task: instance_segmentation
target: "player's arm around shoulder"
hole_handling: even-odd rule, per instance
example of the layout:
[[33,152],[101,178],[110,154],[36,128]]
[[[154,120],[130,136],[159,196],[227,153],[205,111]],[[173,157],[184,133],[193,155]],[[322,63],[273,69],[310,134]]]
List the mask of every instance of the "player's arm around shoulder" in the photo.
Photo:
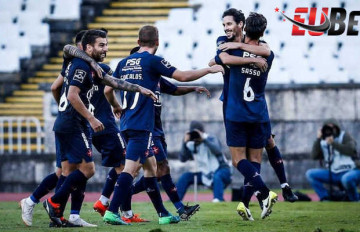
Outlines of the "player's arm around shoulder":
[[207,67],[202,69],[194,70],[182,71],[178,69],[176,69],[172,76],[175,80],[182,82],[187,82],[196,80],[208,74],[212,73],[216,73],[220,72],[223,74],[225,73],[224,68],[220,65],[213,65],[215,66]]
[[259,57],[241,57],[233,55],[231,55],[226,52],[222,52],[215,57],[215,61],[217,64],[224,65],[242,65],[253,64],[257,66],[263,72],[265,72],[267,70],[268,66],[266,59]]
[[56,80],[52,83],[51,87],[51,91],[54,98],[57,103],[58,105],[60,101],[60,99],[61,92],[63,81],[64,81],[64,77],[60,74],[59,74]]

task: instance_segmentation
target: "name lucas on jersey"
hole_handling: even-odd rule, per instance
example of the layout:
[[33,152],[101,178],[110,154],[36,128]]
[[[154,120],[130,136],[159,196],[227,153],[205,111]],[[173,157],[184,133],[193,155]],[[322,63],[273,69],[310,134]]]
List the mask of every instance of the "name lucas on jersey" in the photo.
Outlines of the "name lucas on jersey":
[[121,79],[125,80],[129,79],[138,80],[143,80],[142,75],[142,73],[138,73],[134,74],[127,74],[121,75]]

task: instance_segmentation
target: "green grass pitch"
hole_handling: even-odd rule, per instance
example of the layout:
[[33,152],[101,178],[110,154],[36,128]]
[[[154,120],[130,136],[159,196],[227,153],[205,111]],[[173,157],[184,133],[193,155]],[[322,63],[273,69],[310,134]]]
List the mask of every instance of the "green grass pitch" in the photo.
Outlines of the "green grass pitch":
[[[142,217],[152,221],[148,223],[134,224],[130,226],[115,226],[104,224],[100,215],[92,210],[92,203],[84,203],[81,213],[81,217],[89,222],[97,224],[98,228],[48,228],[49,219],[41,204],[35,207],[32,227],[26,227],[21,220],[21,211],[16,202],[0,202],[0,232],[15,231],[85,231],[89,232],[94,231],[99,231],[106,232],[110,231],[139,232],[145,231],[160,232],[197,232],[201,231],[208,232],[224,232],[240,231],[253,232],[257,231],[262,232],[278,232],[282,231],[291,232],[341,232],[360,231],[360,207],[359,203],[342,202],[298,202],[294,203],[282,202],[275,203],[271,217],[264,219],[260,219],[260,209],[257,203],[251,203],[250,207],[255,221],[242,221],[240,217],[236,212],[237,202],[209,203],[201,203],[200,211],[195,214],[189,221],[183,221],[178,224],[164,225],[158,225],[157,216],[151,203],[133,203],[133,212],[141,214]],[[174,207],[168,202],[164,204],[173,213],[175,213]]]

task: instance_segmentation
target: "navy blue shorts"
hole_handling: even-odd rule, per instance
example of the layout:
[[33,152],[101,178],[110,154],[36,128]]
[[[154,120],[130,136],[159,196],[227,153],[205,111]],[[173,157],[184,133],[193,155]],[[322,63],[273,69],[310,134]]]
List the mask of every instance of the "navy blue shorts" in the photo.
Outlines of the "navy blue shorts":
[[153,137],[153,143],[151,147],[154,155],[157,161],[159,162],[167,159],[167,145],[164,137],[156,136],[157,137]]
[[[77,164],[82,162],[83,158],[87,163],[93,161],[93,158],[91,146],[91,141],[89,133],[80,132],[76,133],[61,133],[55,132],[56,147],[57,157],[57,161],[63,161],[67,160],[71,163]],[[59,167],[58,164],[57,162],[57,167]],[[61,168],[61,162],[60,165]],[[59,156],[58,154],[59,151]]]
[[101,153],[102,157],[102,166],[109,167],[118,167],[122,164],[125,164],[125,158],[126,148],[124,139],[121,136],[119,132],[118,133],[114,132],[114,133],[105,134],[97,136],[93,136],[92,141],[93,144],[97,150]]
[[126,159],[128,159],[137,162],[140,158],[140,164],[144,164],[147,158],[148,158],[154,155],[150,148],[152,141],[152,133],[148,131],[130,130],[126,130],[121,132],[124,139],[127,144],[126,155]]
[[56,155],[56,167],[58,168],[62,168],[61,162],[62,164],[62,162],[67,160],[67,158],[64,151],[63,150],[60,144],[60,142],[56,132],[55,133],[55,139]]
[[237,122],[227,120],[225,124],[226,130],[226,135],[227,145],[233,147],[244,147],[256,149],[265,148],[267,141],[271,134],[270,122],[264,123],[259,123]]

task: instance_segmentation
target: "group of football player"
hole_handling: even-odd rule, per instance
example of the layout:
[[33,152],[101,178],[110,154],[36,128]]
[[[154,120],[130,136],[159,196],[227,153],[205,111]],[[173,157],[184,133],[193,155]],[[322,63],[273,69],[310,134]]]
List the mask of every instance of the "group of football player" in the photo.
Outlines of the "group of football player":
[[[133,213],[131,206],[132,195],[146,191],[159,217],[159,224],[177,223],[181,220],[187,220],[200,209],[200,205],[184,205],[180,199],[171,176],[167,156],[167,147],[161,121],[161,105],[160,94],[181,95],[194,92],[210,94],[206,88],[194,86],[176,86],[163,77],[172,78],[180,82],[190,82],[211,73],[223,72],[224,86],[222,94],[224,122],[226,131],[226,140],[230,150],[233,165],[244,177],[244,190],[242,199],[236,210],[244,220],[254,220],[249,209],[250,198],[255,194],[262,208],[261,219],[269,216],[278,195],[267,188],[260,175],[260,167],[263,148],[266,148],[270,162],[280,182],[284,199],[293,203],[297,199],[287,182],[281,155],[273,139],[264,91],[268,75],[274,55],[267,44],[259,39],[263,36],[267,22],[263,15],[251,12],[246,21],[243,13],[239,10],[232,8],[222,14],[225,36],[220,36],[217,41],[218,50],[216,56],[209,63],[209,67],[197,70],[182,71],[174,67],[164,59],[155,55],[159,42],[158,29],[153,26],[145,25],[139,31],[138,46],[131,51],[129,56],[119,62],[114,72],[103,62],[108,50],[107,29],[80,31],[75,38],[76,46],[68,45],[64,46],[64,59],[62,71],[51,87],[53,95],[58,104],[58,113],[54,126],[56,149],[56,172],[47,176],[29,197],[21,200],[22,219],[27,226],[32,226],[34,206],[50,191],[55,188],[55,194],[44,201],[43,205],[51,220],[50,227],[96,227],[81,218],[80,213],[87,182],[95,173],[92,151],[92,144],[102,156],[102,165],[111,168],[106,179],[101,196],[94,204],[94,210],[100,213],[104,222],[114,225],[125,225],[148,221]],[[174,216],[164,206],[157,181],[161,181],[162,186],[176,209],[178,215]],[[64,219],[63,212],[71,194],[71,207],[69,219]],[[144,170],[143,175],[134,184],[134,179],[139,172],[140,167]],[[120,89],[121,105],[117,100],[115,89]],[[120,128],[116,126],[115,118],[120,119]]]

